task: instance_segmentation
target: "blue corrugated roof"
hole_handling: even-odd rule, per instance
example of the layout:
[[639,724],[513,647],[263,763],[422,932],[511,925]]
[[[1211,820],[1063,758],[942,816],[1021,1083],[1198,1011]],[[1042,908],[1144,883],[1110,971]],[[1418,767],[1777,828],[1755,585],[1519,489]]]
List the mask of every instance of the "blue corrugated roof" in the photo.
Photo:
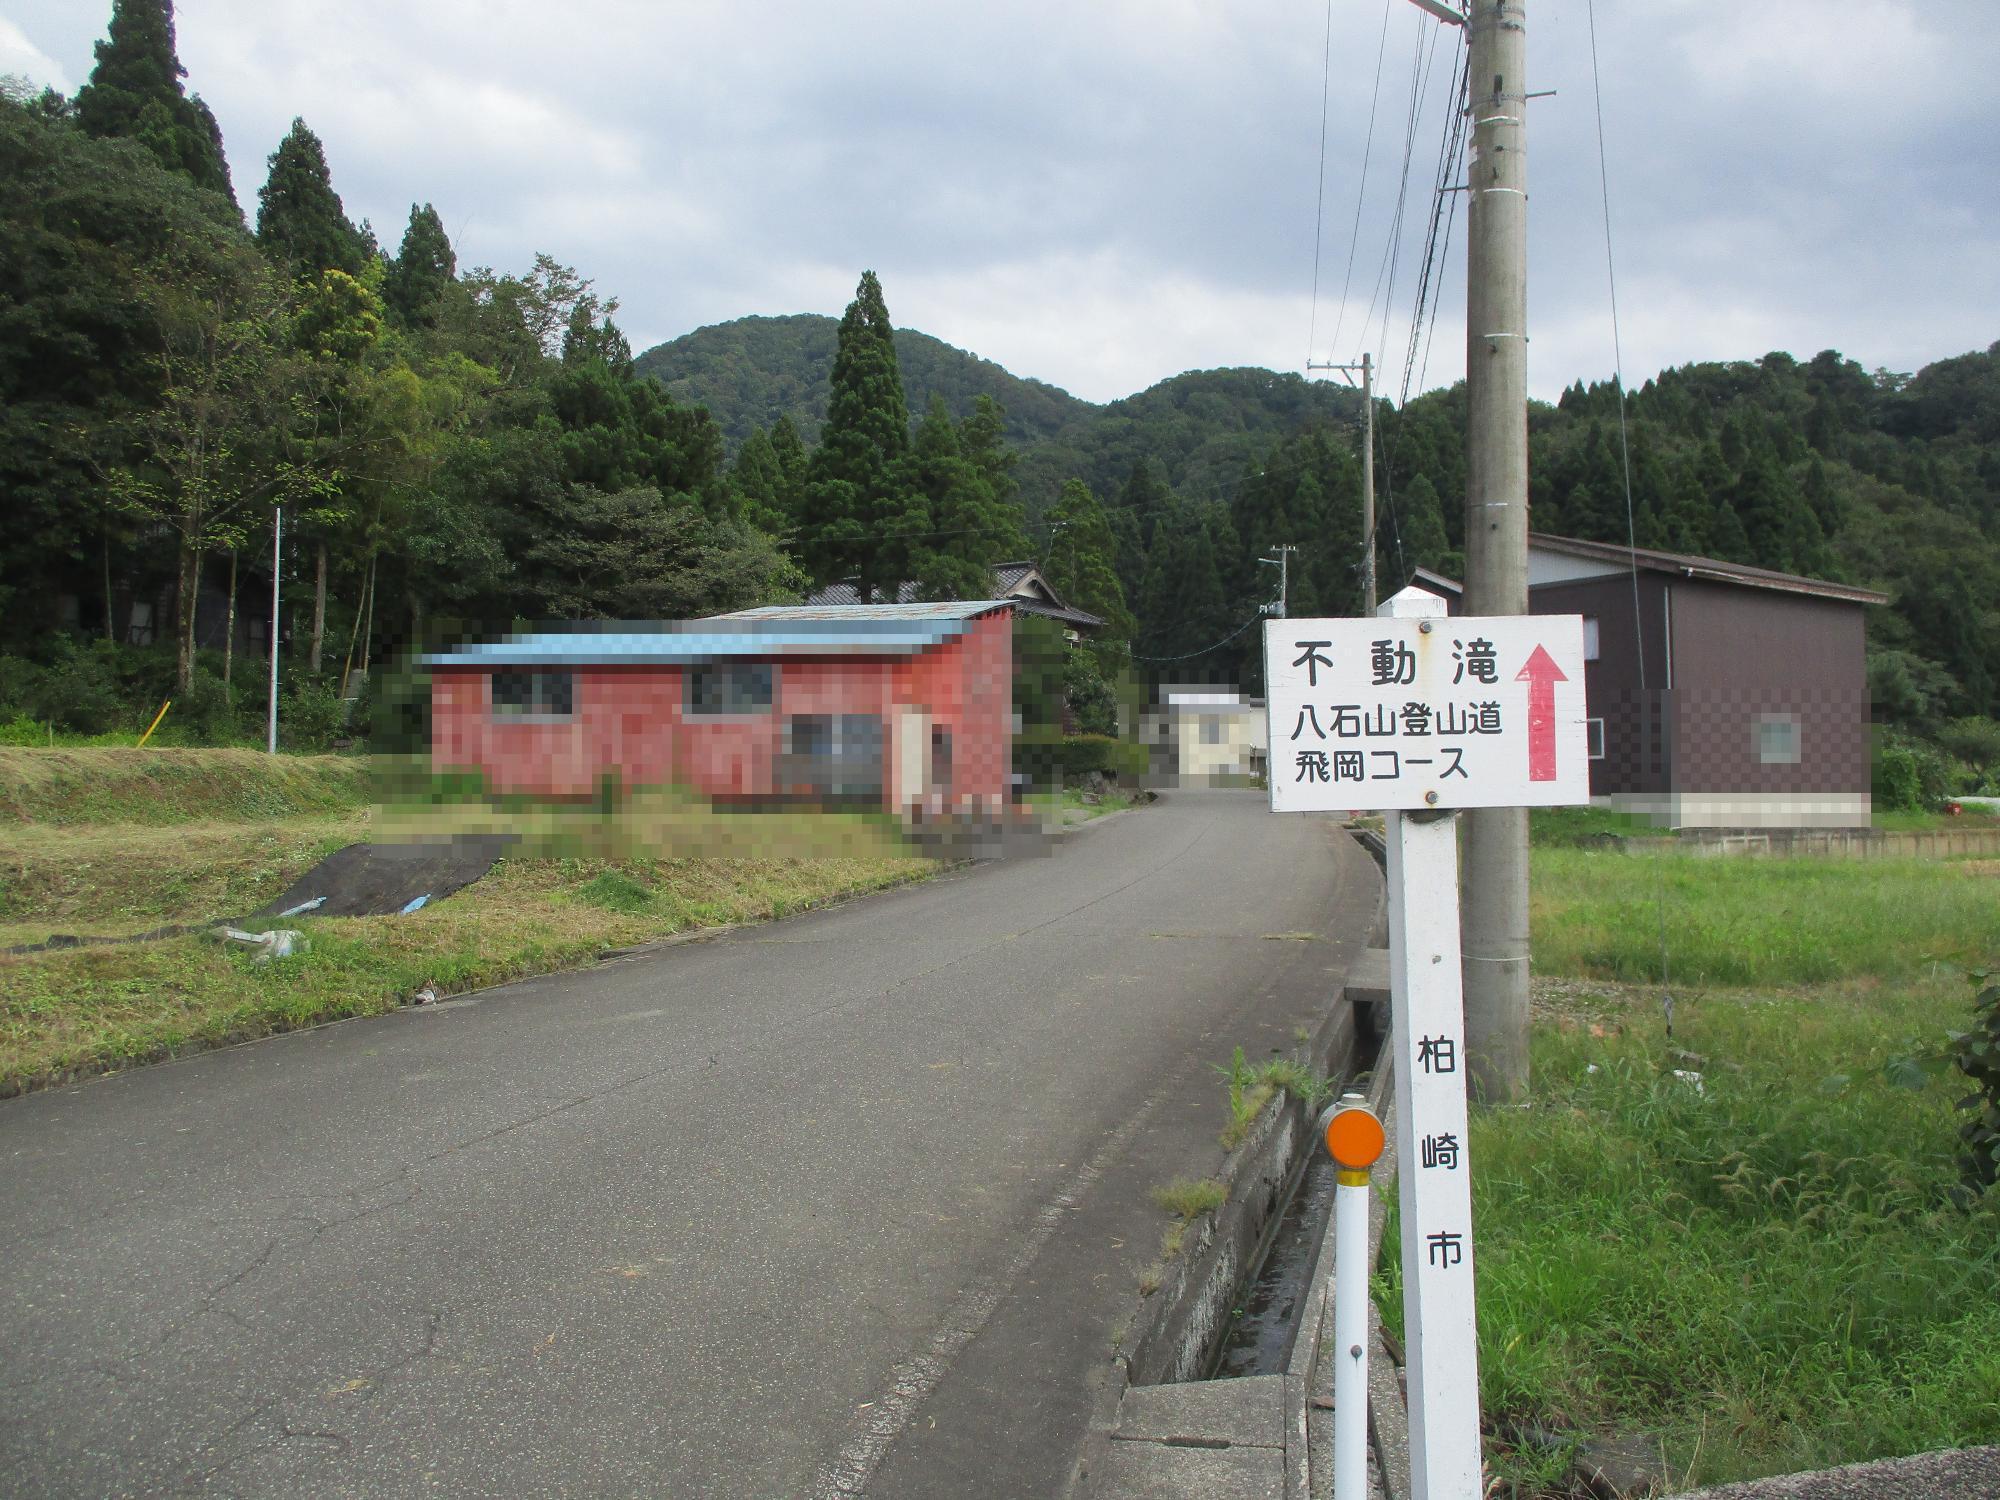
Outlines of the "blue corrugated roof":
[[606,623],[523,634],[426,656],[422,664],[433,667],[469,667],[687,664],[723,659],[842,655],[851,656],[908,655],[962,636],[969,618],[1005,604],[1005,600],[928,605],[828,607],[774,606],[692,621]]

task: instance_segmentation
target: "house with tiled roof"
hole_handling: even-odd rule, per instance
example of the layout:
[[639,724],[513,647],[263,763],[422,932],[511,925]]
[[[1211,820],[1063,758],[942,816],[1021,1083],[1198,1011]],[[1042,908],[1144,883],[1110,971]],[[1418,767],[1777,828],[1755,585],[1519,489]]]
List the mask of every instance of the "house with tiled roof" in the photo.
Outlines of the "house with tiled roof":
[[[1070,605],[1060,597],[1032,561],[1011,561],[994,565],[993,598],[1009,600],[1019,614],[1031,614],[1055,619],[1074,635],[1090,635],[1103,626],[1103,619]],[[806,602],[813,605],[853,605],[862,602],[854,583],[835,583],[809,596]],[[918,585],[911,581],[898,585],[895,602],[905,604],[917,601]]]

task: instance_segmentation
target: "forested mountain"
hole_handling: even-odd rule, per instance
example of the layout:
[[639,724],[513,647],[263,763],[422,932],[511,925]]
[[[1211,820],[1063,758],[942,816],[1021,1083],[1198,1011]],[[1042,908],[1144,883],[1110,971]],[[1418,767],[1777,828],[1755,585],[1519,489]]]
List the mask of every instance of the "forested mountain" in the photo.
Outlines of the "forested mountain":
[[[756,429],[771,427],[780,415],[788,416],[805,442],[816,443],[827,412],[839,320],[812,313],[776,317],[752,316],[702,328],[641,353],[634,362],[639,373],[658,379],[677,400],[709,409],[733,451]],[[1022,446],[1049,438],[1092,406],[1051,385],[1015,376],[998,365],[913,329],[896,329],[893,340],[909,408],[921,413],[938,394],[956,419],[969,417],[979,396],[992,397],[1005,410],[1007,439]]]
[[[633,357],[606,296],[549,254],[519,272],[461,268],[420,183],[394,254],[347,218],[324,147],[302,119],[273,148],[247,225],[210,114],[182,86],[169,0],[113,0],[109,36],[77,101],[0,89],[0,728],[0,737],[136,727],[170,693],[181,732],[226,738],[260,711],[268,622],[274,523],[282,506],[280,667],[291,728],[330,730],[367,665],[518,621],[687,615],[786,598],[835,580],[881,594],[909,582],[927,599],[978,594],[998,559],[1025,556],[1110,627],[1065,664],[1066,692],[1087,727],[1108,726],[1112,679],[1213,680],[1260,688],[1256,624],[1278,589],[1270,549],[1287,544],[1293,614],[1350,614],[1361,607],[1360,399],[1348,388],[1253,368],[1191,372],[1099,407],[893,324],[882,282],[865,271],[843,318],[743,318]],[[2000,773],[2000,344],[1904,375],[1865,369],[1835,351],[1670,369],[1631,393],[1581,384],[1529,412],[1532,522],[1540,530],[1621,542],[1630,523],[1638,543],[1874,586],[1892,597],[1868,619],[1877,718],[1955,755],[1967,781]],[[1419,564],[1459,572],[1464,492],[1464,392],[1460,386],[1377,408],[1378,573],[1386,595]]]
[[[1317,423],[1358,417],[1360,397],[1348,389],[1258,368],[1187,372],[1105,406],[1094,405],[1044,382],[1015,376],[1001,366],[913,329],[898,328],[894,341],[908,408],[920,413],[937,394],[959,420],[970,415],[979,396],[991,397],[1004,413],[1006,437],[1021,455],[1016,477],[1025,514],[1037,519],[1054,503],[1066,480],[1080,478],[1101,495],[1118,487],[1142,458],[1155,462],[1173,485],[1194,494],[1217,493],[1237,486],[1245,468],[1276,439]],[[734,452],[755,431],[787,416],[804,443],[816,443],[825,417],[838,323],[831,318],[805,314],[782,317],[748,317],[698,330],[637,355],[634,369],[661,381],[678,401],[708,409]]]

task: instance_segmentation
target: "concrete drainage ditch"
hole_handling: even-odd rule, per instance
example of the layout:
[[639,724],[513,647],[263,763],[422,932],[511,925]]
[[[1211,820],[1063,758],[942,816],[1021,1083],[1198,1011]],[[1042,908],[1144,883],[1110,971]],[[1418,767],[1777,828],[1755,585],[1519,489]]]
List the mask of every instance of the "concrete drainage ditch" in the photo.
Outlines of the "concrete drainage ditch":
[[[1282,1094],[1267,1106],[1219,1172],[1230,1192],[1222,1207],[1192,1226],[1158,1290],[1147,1299],[1132,1339],[1101,1396],[1069,1493],[1073,1497],[1254,1493],[1305,1495],[1306,1388],[1314,1351],[1300,1330],[1317,1329],[1315,1283],[1326,1274],[1324,1231],[1332,1200],[1332,1174],[1316,1170],[1313,1123],[1304,1104]],[[1386,952],[1380,947],[1367,950],[1354,965],[1315,1033],[1294,1056],[1318,1075],[1353,1085],[1373,1068],[1379,1047],[1377,1020],[1388,1013]],[[1199,1476],[1191,1490],[1168,1480],[1170,1470]],[[1380,942],[1385,913],[1379,906],[1373,930]],[[1276,1471],[1284,1476],[1273,1489],[1264,1484]],[[1238,1473],[1246,1483],[1223,1482]]]

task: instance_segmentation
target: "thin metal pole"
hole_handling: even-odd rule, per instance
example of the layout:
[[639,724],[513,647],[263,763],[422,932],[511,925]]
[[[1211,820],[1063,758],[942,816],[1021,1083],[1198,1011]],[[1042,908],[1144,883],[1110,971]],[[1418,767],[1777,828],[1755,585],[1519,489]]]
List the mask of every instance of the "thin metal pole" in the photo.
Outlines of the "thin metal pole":
[[1378,606],[1377,562],[1374,479],[1374,415],[1372,395],[1372,353],[1364,352],[1361,363],[1364,418],[1362,460],[1363,474],[1362,487],[1364,554],[1364,614],[1373,617]]
[[[1528,467],[1526,409],[1526,311],[1525,0],[1474,0],[1467,17],[1470,46],[1467,99],[1472,121],[1468,179],[1466,613],[1474,617],[1527,614]],[[1524,808],[1486,808],[1466,813],[1463,884],[1464,989],[1471,1085],[1485,1102],[1499,1104],[1519,1100],[1528,1090],[1528,819]]]
[[267,754],[277,754],[277,721],[279,662],[279,633],[281,585],[282,504],[276,508],[274,519],[272,599],[269,632],[269,684],[267,718]]

